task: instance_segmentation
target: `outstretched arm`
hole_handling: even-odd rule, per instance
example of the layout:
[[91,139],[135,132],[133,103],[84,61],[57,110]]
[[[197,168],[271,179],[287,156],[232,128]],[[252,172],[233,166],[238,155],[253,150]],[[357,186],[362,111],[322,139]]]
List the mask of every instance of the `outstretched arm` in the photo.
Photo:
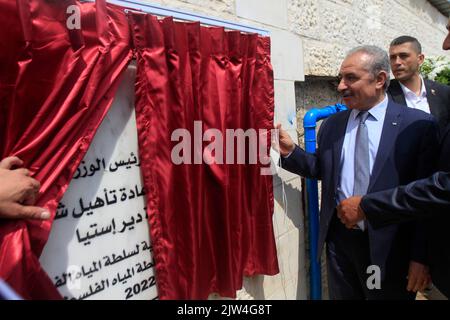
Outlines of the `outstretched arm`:
[[413,182],[407,185],[366,195],[363,197],[352,197],[342,201],[338,207],[338,215],[341,220],[347,227],[351,227],[361,220],[367,218],[373,227],[382,227],[386,225],[430,217],[431,215],[450,214],[450,172],[439,172],[432,175],[431,177]]
[[30,177],[30,174],[28,170],[24,168],[14,169],[13,168],[22,166],[23,162],[18,157],[9,157],[0,161],[0,218],[19,219],[27,219],[31,218],[36,219],[47,219],[50,217],[50,213],[45,209],[33,206],[39,193],[40,183],[36,180]]
[[314,154],[308,153],[295,144],[292,140],[289,135],[285,130],[281,128],[281,125],[277,125],[275,128],[279,130],[279,149],[281,156],[281,163],[283,168],[293,173],[309,178],[316,179],[320,179],[320,167],[319,160],[318,151]]

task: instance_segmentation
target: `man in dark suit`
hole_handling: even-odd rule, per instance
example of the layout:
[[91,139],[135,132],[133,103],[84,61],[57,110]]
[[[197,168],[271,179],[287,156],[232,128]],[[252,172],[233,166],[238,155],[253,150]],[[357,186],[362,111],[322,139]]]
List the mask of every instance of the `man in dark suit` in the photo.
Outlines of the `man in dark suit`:
[[433,81],[422,78],[419,72],[420,67],[424,61],[424,57],[421,45],[416,38],[408,36],[402,36],[393,40],[390,45],[389,51],[391,68],[396,79],[392,80],[388,89],[388,94],[394,102],[429,113],[435,116],[440,128],[445,128],[450,122],[450,87]]
[[429,224],[430,229],[429,236],[429,261],[431,277],[433,282],[443,294],[450,298],[450,206],[450,126],[443,139],[442,150],[438,167],[441,171],[426,179],[416,181],[408,185],[369,194],[363,197],[352,197],[341,202],[338,208],[338,214],[340,219],[348,228],[352,228],[357,223],[365,219],[375,228],[379,228],[390,225],[418,219]]
[[[432,116],[414,109],[406,108],[388,100],[386,93],[390,72],[388,56],[382,49],[372,46],[363,46],[351,51],[342,64],[340,71],[340,81],[338,89],[350,110],[334,115],[322,124],[319,135],[317,152],[311,155],[295,145],[287,133],[280,127],[279,142],[283,168],[303,176],[322,180],[322,198],[320,218],[319,253],[326,241],[330,298],[335,299],[413,299],[415,294],[407,291],[407,278],[411,264],[421,264],[425,262],[422,233],[416,224],[393,225],[376,230],[369,224],[361,224],[355,229],[346,229],[336,218],[336,204],[351,195],[359,195],[391,188],[427,175],[435,169],[431,160],[437,148],[437,126]],[[373,265],[381,271],[381,286],[369,287],[368,282]],[[413,268],[412,272],[424,270]]]
[[[432,230],[429,243],[430,247],[429,252],[430,271],[433,282],[446,296],[450,298],[450,244],[450,126],[448,126],[443,136],[440,153],[438,169],[443,170],[426,179],[415,181],[408,185],[367,195],[363,197],[352,197],[341,202],[338,208],[338,214],[340,219],[348,228],[352,228],[356,223],[366,219],[375,227],[382,227],[386,225],[405,222],[415,219],[429,219],[427,222]],[[443,43],[443,50],[450,50],[450,20],[447,26],[448,34]]]

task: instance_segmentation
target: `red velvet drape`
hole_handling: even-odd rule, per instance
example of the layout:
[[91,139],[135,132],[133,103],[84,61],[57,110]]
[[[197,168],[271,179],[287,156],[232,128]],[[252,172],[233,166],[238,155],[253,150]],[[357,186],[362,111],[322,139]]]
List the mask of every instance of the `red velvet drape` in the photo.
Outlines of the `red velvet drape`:
[[[273,121],[273,79],[269,55],[269,39],[211,28],[200,27],[198,23],[174,23],[170,18],[160,21],[149,15],[129,14],[138,59],[137,96],[137,114],[141,160],[145,186],[148,191],[148,208],[160,299],[204,299],[212,292],[232,297],[241,286],[243,275],[276,274],[278,270],[272,226],[273,195],[271,177],[260,175],[260,165],[173,165],[170,155],[174,143],[170,138],[174,129],[185,128],[193,135],[194,121],[202,121],[203,130],[214,128],[224,133],[226,129],[271,129]],[[104,0],[82,4],[69,0],[0,0],[0,135],[0,156],[16,155],[25,161],[25,165],[42,184],[38,205],[47,207],[54,214],[58,203],[114,97],[120,75],[131,58],[129,25],[122,8],[106,5]],[[46,222],[28,221],[0,221],[0,277],[5,279],[25,298],[60,298],[38,261],[52,224],[51,220]],[[81,30],[67,28],[67,5],[77,4],[81,10]]]
[[[46,0],[0,0],[0,157],[16,155],[22,159],[35,177],[42,185],[37,205],[47,207],[54,215],[58,203],[79,163],[84,156],[95,133],[113,100],[122,72],[131,58],[129,26],[122,8],[106,5],[105,0],[82,4],[69,0],[50,1]],[[52,224],[51,220],[46,222],[30,221],[0,221],[0,277],[4,279],[25,298],[60,298],[59,294],[37,260],[47,240]],[[77,4],[81,11],[81,29],[68,29],[66,22],[70,15],[65,12],[70,4]]]
[[234,31],[226,32],[221,28],[205,28],[196,23],[175,22],[170,18],[160,20],[150,15],[130,14],[130,20],[138,62],[136,86],[136,108],[141,164],[145,186],[148,191],[148,210],[160,299],[206,299],[209,293],[216,292],[223,296],[235,297],[236,291],[241,288],[244,275],[265,274],[272,275],[278,273],[278,268],[272,223],[273,201],[272,176],[261,176],[260,165],[185,164],[179,165],[172,164],[171,151],[177,142],[171,142],[171,136],[175,129],[186,128],[194,138],[194,121],[202,121],[203,130],[217,129],[225,136],[225,129],[271,129],[273,125],[273,74],[270,62],[270,43],[268,38],[244,34]]

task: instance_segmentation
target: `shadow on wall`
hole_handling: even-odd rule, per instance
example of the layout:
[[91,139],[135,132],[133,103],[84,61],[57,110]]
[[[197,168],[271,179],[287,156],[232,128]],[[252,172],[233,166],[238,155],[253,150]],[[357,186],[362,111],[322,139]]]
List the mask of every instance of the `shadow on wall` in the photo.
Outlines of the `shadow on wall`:
[[[291,299],[304,300],[308,298],[308,287],[306,271],[307,265],[307,261],[305,255],[305,241],[304,214],[301,187],[301,180],[297,178],[288,182],[277,175],[273,179],[275,208],[281,208],[282,212],[274,213],[274,229],[277,239],[278,259],[280,267],[280,274],[273,277],[268,277],[260,275],[250,278],[245,278],[243,286],[244,291],[242,298],[246,298],[259,300],[270,299]],[[291,245],[300,247],[293,249],[281,243],[280,238],[294,230],[298,232],[299,238],[298,242]],[[294,261],[291,256],[292,251],[298,254]],[[286,202],[283,198],[283,188],[285,195]],[[282,224],[281,229],[277,224]],[[284,180],[284,188],[281,186]],[[285,211],[285,204],[287,207]]]

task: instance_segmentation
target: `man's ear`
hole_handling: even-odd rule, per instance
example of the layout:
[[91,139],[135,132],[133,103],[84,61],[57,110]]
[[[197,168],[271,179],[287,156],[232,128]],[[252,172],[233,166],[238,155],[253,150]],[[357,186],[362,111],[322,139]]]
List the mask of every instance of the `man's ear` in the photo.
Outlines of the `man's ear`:
[[423,64],[425,58],[424,54],[419,54],[418,57],[419,66]]
[[388,75],[386,71],[380,71],[377,76],[376,79],[376,85],[377,89],[382,89],[387,81]]

